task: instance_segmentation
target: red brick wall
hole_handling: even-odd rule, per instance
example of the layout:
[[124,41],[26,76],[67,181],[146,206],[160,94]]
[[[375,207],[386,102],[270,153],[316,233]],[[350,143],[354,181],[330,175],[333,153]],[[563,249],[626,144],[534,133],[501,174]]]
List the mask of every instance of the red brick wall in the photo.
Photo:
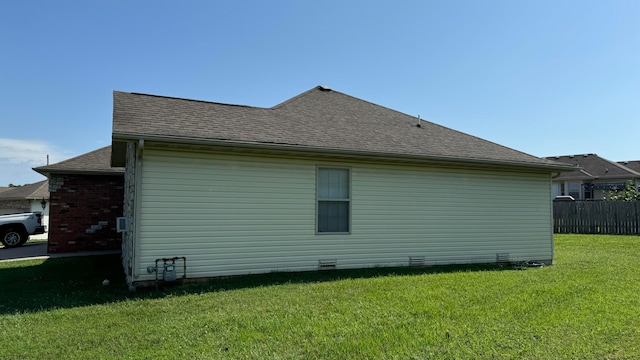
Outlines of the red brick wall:
[[121,248],[121,234],[116,232],[116,218],[122,216],[123,212],[124,182],[123,176],[89,175],[54,175],[50,181],[50,209],[48,235],[48,253],[107,250],[115,250]]

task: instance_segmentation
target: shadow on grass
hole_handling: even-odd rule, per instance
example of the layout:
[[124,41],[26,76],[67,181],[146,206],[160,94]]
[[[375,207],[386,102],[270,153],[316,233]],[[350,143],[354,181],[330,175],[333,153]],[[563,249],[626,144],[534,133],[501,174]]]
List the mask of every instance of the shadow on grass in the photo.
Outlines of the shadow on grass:
[[[166,286],[143,288],[134,293],[128,291],[119,254],[99,256],[60,258],[4,263],[0,268],[0,287],[2,295],[0,301],[0,314],[7,314],[43,311],[60,308],[68,308],[103,304],[122,301],[129,299],[148,299],[161,298],[171,295],[197,294],[256,287],[286,284],[328,282],[349,279],[372,278],[386,276],[406,276],[441,273],[512,270],[514,268],[493,264],[455,265],[419,267],[373,268],[364,269],[299,272],[283,272],[222,278]],[[110,283],[107,287],[102,285],[103,279],[109,279]]]

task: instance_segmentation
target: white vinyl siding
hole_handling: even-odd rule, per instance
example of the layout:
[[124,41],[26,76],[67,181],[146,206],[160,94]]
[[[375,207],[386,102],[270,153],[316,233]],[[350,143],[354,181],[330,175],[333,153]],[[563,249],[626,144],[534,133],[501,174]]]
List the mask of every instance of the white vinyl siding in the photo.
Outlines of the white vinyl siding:
[[[552,260],[553,254],[549,174],[536,174],[437,168],[421,166],[369,164],[353,162],[336,162],[210,153],[170,151],[147,148],[144,153],[141,192],[141,209],[136,266],[139,274],[135,281],[155,279],[144,270],[157,259],[178,256],[187,257],[187,274],[189,278],[284,271],[316,270],[321,259],[336,259],[338,268],[409,265],[409,257],[424,257],[426,264],[494,262],[497,254],[508,254],[511,260]],[[350,234],[316,234],[317,168],[349,168],[351,218]]]
[[[376,169],[353,170],[353,235],[364,231],[375,236],[375,240],[368,244],[370,251],[377,249],[382,253],[385,247],[393,253],[421,256],[430,264],[477,262],[494,262],[498,253],[507,253],[512,260],[552,259],[552,236],[550,226],[551,217],[548,176],[484,172],[471,172],[462,170],[406,169],[383,171]],[[385,243],[383,239],[391,240],[391,244]]]

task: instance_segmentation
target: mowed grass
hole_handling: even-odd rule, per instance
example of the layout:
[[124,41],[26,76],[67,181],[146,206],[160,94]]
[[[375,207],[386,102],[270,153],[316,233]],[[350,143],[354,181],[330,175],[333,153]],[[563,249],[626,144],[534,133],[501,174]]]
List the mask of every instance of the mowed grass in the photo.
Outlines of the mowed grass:
[[[455,266],[420,268],[377,269],[249,276],[129,293],[123,281],[118,256],[57,259],[0,263],[0,330],[0,359],[175,359],[566,359],[640,359],[640,263],[640,236],[556,235],[556,263],[551,267],[522,269],[492,266]],[[105,277],[112,281],[107,287],[100,284]]]

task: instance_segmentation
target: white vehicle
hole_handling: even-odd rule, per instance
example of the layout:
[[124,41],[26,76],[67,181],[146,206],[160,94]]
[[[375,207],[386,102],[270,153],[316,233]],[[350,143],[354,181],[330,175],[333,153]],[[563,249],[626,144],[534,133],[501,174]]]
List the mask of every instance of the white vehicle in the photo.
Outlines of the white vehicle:
[[0,241],[6,248],[21,246],[27,241],[30,235],[35,235],[44,233],[46,229],[42,224],[42,212],[34,212],[32,213],[25,213],[0,216]]

